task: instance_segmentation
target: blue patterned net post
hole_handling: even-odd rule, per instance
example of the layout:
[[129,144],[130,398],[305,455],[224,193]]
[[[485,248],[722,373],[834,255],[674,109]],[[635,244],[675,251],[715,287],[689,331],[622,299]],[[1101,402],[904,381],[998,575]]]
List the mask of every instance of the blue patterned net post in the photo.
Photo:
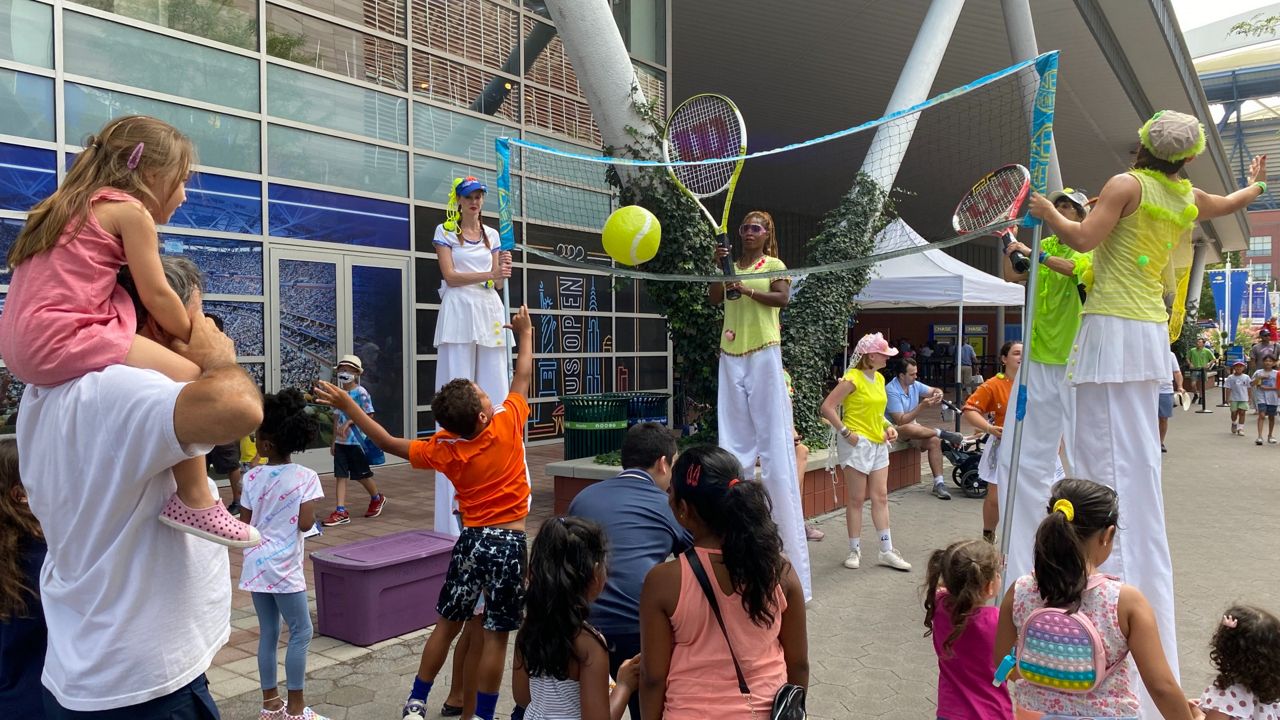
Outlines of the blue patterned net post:
[[506,137],[498,137],[495,141],[498,169],[499,229],[502,249],[509,251],[515,249],[515,239],[512,215],[511,199],[510,150],[510,140]]

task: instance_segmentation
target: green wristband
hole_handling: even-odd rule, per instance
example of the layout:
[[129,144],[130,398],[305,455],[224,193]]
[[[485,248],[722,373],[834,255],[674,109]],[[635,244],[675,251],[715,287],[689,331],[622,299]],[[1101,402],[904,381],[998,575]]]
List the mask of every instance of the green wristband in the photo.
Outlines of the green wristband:
[[1267,182],[1259,180],[1253,184],[1260,188],[1262,194],[1265,194],[1267,191]]

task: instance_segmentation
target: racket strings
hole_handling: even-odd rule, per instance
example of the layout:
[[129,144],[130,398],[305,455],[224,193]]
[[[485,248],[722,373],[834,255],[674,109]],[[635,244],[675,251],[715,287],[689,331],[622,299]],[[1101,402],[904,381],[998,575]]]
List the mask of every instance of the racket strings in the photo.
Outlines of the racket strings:
[[729,183],[743,149],[745,130],[734,108],[720,97],[696,97],[681,107],[671,118],[667,130],[669,160],[675,162],[698,162],[724,158],[725,162],[672,166],[672,171],[683,185],[696,195],[712,195],[722,191]]
[[978,230],[1000,221],[1010,219],[1020,209],[1027,180],[1023,174],[1015,169],[995,174],[985,183],[971,191],[964,199],[957,211],[958,229],[967,232]]

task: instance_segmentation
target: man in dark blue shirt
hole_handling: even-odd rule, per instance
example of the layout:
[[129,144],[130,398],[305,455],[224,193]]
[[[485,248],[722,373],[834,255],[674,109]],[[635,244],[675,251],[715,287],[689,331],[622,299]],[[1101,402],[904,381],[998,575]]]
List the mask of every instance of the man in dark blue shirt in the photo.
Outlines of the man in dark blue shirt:
[[[603,527],[609,540],[610,550],[605,588],[592,606],[590,623],[606,637],[609,654],[611,675],[615,676],[622,663],[640,652],[639,604],[642,585],[646,574],[670,555],[684,552],[692,543],[691,537],[676,521],[670,509],[667,492],[677,449],[674,435],[664,426],[654,423],[640,423],[627,430],[621,450],[622,474],[597,483],[580,492],[571,503],[568,514],[593,520]],[[632,720],[640,720],[638,696],[634,693],[629,707]]]

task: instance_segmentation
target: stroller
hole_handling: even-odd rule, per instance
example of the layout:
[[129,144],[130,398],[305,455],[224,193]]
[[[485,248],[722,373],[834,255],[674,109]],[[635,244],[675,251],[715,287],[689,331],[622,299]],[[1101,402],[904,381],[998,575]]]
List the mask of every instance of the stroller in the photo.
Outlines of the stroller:
[[[981,463],[983,450],[988,438],[987,434],[980,434],[973,436],[967,436],[960,447],[944,443],[943,455],[953,464],[952,479],[967,498],[985,498],[988,492],[988,483],[979,477],[979,467]],[[944,398],[942,404],[958,418],[960,414],[960,409]]]

